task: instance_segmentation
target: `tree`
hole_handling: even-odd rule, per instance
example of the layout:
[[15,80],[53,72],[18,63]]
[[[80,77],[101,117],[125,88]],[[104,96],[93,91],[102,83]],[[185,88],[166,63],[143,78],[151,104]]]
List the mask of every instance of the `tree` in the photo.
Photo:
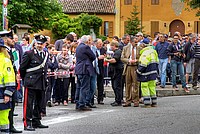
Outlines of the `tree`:
[[53,16],[51,22],[50,20],[50,24],[51,30],[53,34],[55,39],[62,38],[63,38],[68,34],[71,32],[75,32],[79,36],[86,35],[90,35],[90,29],[93,28],[95,33],[98,38],[99,34],[99,28],[101,27],[102,23],[102,19],[101,19],[95,15],[84,14],[84,13],[81,14],[74,18],[69,18],[69,16],[63,13],[61,13]]
[[78,34],[82,32],[81,31],[82,28],[80,24],[76,19],[70,18],[69,17],[69,16],[63,13],[59,13],[55,15],[54,15],[51,20],[50,23],[51,30],[53,34],[55,40],[56,39],[63,38],[68,34],[71,32],[74,32]]
[[135,4],[133,7],[133,10],[130,15],[132,16],[129,18],[128,19],[126,27],[126,33],[132,35],[134,35],[137,34],[140,30],[141,32],[144,27],[141,27],[141,22],[138,17],[138,15],[141,13],[138,12],[138,8]]
[[[11,27],[15,24],[27,24],[33,27],[30,30],[30,32],[37,32],[44,29],[48,29],[48,24],[50,19],[53,14],[60,13],[62,12],[62,8],[60,4],[59,4],[57,0],[11,0],[13,1],[8,4],[8,11],[9,27]],[[2,5],[2,2],[1,3]]]
[[182,0],[182,1],[187,3],[192,9],[197,9],[197,14],[195,15],[200,16],[200,1],[198,0]]
[[82,30],[81,35],[85,35],[90,34],[90,29],[93,28],[94,30],[94,34],[95,32],[96,36],[99,36],[99,28],[101,27],[102,23],[102,19],[101,19],[95,15],[90,15],[86,13],[83,13],[79,15],[77,19],[78,23],[79,21],[82,27]]

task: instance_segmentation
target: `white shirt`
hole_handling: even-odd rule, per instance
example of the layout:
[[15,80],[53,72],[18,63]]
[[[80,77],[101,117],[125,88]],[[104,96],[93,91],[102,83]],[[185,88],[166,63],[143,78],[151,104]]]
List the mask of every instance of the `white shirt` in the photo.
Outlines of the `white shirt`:
[[[130,59],[131,61],[132,58],[132,50],[133,46],[131,44],[130,54],[131,52]],[[134,47],[134,59],[136,59],[136,47]]]

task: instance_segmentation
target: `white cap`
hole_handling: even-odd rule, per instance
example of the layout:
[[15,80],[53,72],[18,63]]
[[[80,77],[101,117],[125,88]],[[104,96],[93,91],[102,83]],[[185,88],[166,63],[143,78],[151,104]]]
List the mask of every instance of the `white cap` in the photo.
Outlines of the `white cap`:
[[135,35],[139,36],[143,36],[143,33],[141,32],[139,32]]

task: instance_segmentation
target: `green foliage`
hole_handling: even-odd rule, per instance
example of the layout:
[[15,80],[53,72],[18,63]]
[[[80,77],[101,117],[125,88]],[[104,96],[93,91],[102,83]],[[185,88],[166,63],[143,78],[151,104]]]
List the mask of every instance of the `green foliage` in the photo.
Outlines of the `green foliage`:
[[[33,27],[30,30],[30,32],[37,32],[44,29],[47,29],[48,27],[49,20],[50,20],[52,15],[57,13],[61,13],[62,12],[62,8],[60,4],[59,4],[57,0],[11,0],[13,1],[8,4],[8,10],[9,28],[10,28],[15,24],[27,24]],[[2,20],[2,15],[0,15],[0,19]],[[2,1],[1,4],[2,6]],[[2,8],[1,9],[2,11]]]
[[100,35],[97,37],[103,41],[107,40],[107,36],[101,35]]
[[101,27],[102,23],[102,19],[101,19],[95,15],[90,15],[86,13],[83,13],[79,15],[77,19],[80,23],[81,27],[82,25],[82,30],[81,35],[85,35],[90,34],[90,29],[93,28],[96,35],[97,36],[99,36],[99,28]]
[[200,1],[198,0],[181,0],[181,1],[186,3],[193,9],[197,9],[197,12],[196,16],[200,16]]
[[77,21],[73,19],[69,18],[69,16],[63,13],[59,13],[55,15],[54,15],[50,21],[50,26],[48,27],[51,27],[51,30],[55,39],[63,38],[68,34],[71,32],[80,33],[81,29],[81,28],[78,21]]
[[132,17],[128,18],[126,29],[126,33],[131,35],[135,35],[136,34],[144,28],[145,27],[141,27],[141,23],[138,17],[138,15],[141,13],[138,12],[138,8],[135,4],[133,7],[133,11],[131,12],[131,16]]
[[69,16],[64,14],[65,13],[59,13],[61,14],[56,14],[51,21],[50,24],[51,29],[55,39],[62,38],[63,38],[68,34],[71,32],[75,32],[79,37],[83,35],[89,35],[90,33],[90,29],[93,28],[95,33],[98,38],[99,34],[99,29],[102,24],[102,19],[101,19],[95,15],[83,14],[81,14],[75,18],[69,18]]

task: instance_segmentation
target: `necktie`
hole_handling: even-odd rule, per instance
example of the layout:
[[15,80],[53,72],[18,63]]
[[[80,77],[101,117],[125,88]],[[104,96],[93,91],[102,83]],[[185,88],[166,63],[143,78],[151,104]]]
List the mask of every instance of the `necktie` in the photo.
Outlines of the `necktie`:
[[40,56],[43,60],[43,52],[40,52]]
[[178,51],[178,46],[176,44],[176,48]]
[[97,75],[98,74],[101,73],[99,71],[98,62],[98,58],[99,56],[97,50],[96,51],[96,58],[94,62],[95,62],[95,67]]
[[97,59],[99,56],[97,51],[99,50],[96,50],[96,55]]
[[132,55],[132,60],[135,60],[134,47],[132,47],[132,54],[131,57]]

